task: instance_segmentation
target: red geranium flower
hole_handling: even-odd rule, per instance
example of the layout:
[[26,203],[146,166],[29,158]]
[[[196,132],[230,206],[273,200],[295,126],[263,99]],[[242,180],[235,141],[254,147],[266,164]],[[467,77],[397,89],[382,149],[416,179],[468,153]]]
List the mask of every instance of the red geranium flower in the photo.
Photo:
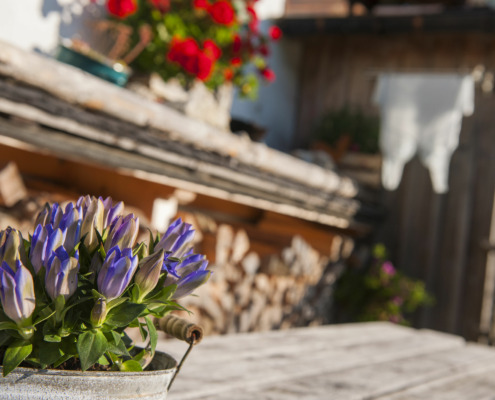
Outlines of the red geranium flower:
[[228,68],[224,70],[224,77],[226,81],[230,81],[232,80],[234,76],[234,72],[229,68]]
[[258,52],[262,55],[264,56],[268,56],[270,53],[268,46],[265,44],[263,44],[258,47]]
[[[185,71],[195,76],[199,79],[205,81],[210,77],[214,64],[214,55],[217,54],[214,49],[213,44],[216,48],[216,45],[214,42],[207,44],[205,51],[201,51],[196,41],[190,37],[183,40],[177,38],[173,38],[167,57],[170,61],[178,63]],[[217,46],[217,50],[220,51],[220,50]]]
[[240,51],[242,46],[242,42],[241,37],[237,34],[235,34],[233,40],[233,52],[235,53],[239,53]]
[[137,11],[137,5],[135,0],[108,0],[106,5],[109,13],[119,18],[123,19],[133,14]]
[[214,62],[209,56],[204,53],[201,52],[197,54],[197,66],[196,77],[203,81],[205,81],[209,78],[212,71]]
[[193,3],[193,7],[197,9],[208,9],[208,8],[210,5],[208,1],[206,0],[194,0]]
[[210,39],[206,39],[203,44],[204,52],[214,60],[215,60],[219,59],[222,53],[221,49],[220,49],[214,41]]
[[187,63],[188,59],[195,57],[199,51],[199,47],[195,40],[191,38],[187,38],[183,40],[176,38],[174,38],[171,43],[171,46],[167,56],[170,61],[177,62],[183,66]]
[[273,26],[269,28],[269,33],[270,37],[274,40],[279,40],[282,36],[282,30],[277,26]]
[[172,0],[149,0],[155,8],[159,10],[160,12],[165,13],[169,11],[170,7],[170,1]]
[[208,11],[214,21],[220,24],[225,25],[230,25],[234,22],[235,18],[235,11],[229,1],[225,0],[221,0],[214,3],[208,7]]
[[261,75],[269,82],[271,82],[275,81],[276,77],[274,71],[269,68],[264,68],[264,69],[260,71]]
[[246,11],[250,14],[251,18],[251,19],[248,25],[251,31],[255,32],[253,33],[258,33],[259,29],[259,20],[257,14],[255,10],[252,6],[248,6],[247,8],[246,6]]
[[234,65],[232,66],[237,67],[241,65],[242,63],[242,61],[240,57],[235,57],[231,59],[231,65]]

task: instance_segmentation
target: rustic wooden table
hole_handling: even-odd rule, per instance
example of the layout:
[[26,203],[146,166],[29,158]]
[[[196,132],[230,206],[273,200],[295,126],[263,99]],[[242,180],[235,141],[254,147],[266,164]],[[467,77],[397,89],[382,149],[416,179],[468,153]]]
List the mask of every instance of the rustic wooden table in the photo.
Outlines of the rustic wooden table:
[[[495,349],[477,344],[469,344],[459,337],[426,330],[416,330],[385,323],[363,323],[223,336],[208,337],[191,352],[168,397],[172,400],[214,400],[262,400],[329,399],[333,400],[350,399],[411,400],[417,399],[468,400],[495,399]],[[159,348],[180,358],[185,349],[185,344],[174,341],[160,341]]]

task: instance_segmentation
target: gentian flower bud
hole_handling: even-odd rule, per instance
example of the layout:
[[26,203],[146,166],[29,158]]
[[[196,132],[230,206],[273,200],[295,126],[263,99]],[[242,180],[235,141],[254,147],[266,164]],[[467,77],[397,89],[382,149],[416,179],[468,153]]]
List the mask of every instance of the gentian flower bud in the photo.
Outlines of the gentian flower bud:
[[113,222],[109,229],[108,235],[105,244],[105,250],[107,251],[116,246],[122,249],[127,248],[132,248],[136,240],[139,229],[139,218],[135,218],[133,214],[129,214],[125,217],[119,216]]
[[90,320],[94,328],[95,327],[99,327],[102,325],[106,318],[107,312],[107,304],[105,299],[103,298],[99,298],[95,303],[95,304],[92,309],[90,316]]
[[207,270],[208,262],[203,255],[197,254],[193,254],[183,260],[172,270],[170,270],[164,283],[164,287],[172,284],[176,284],[177,288],[173,296],[174,301],[175,300],[179,299],[193,292],[198,287],[205,283],[209,278],[212,272]]
[[138,271],[136,273],[134,281],[139,288],[141,299],[145,296],[155,288],[158,282],[162,268],[164,260],[165,253],[163,249],[161,249],[156,252],[141,260]]
[[55,227],[58,227],[61,220],[63,216],[63,212],[60,207],[58,203],[54,203],[51,207],[47,202],[43,208],[38,215],[35,222],[35,226],[40,224],[44,226],[50,224]]
[[5,261],[9,265],[15,265],[15,261],[21,259],[22,250],[23,242],[22,234],[17,230],[10,227],[0,233],[0,262]]
[[46,268],[48,262],[54,251],[64,244],[66,233],[66,229],[64,232],[60,229],[54,229],[52,225],[42,226],[43,225],[38,225],[35,230],[32,239],[29,257],[34,269],[37,274],[43,266]]
[[3,310],[7,316],[19,325],[21,325],[29,320],[35,308],[35,296],[33,279],[28,269],[18,260],[13,264],[16,268],[12,269],[4,260],[0,267],[0,299],[2,304]]
[[101,200],[94,197],[86,196],[81,198],[76,202],[77,207],[81,207],[82,213],[81,237],[85,236],[84,243],[90,252],[91,251],[95,250],[98,245],[98,239],[95,230],[96,230],[102,234],[104,222],[104,206],[102,200]]
[[60,295],[63,295],[66,300],[73,295],[77,288],[78,281],[79,261],[79,255],[76,250],[74,257],[70,257],[66,250],[61,246],[54,252],[53,252],[47,264],[47,268],[45,278],[45,287],[49,296],[54,300]]
[[187,251],[194,236],[194,229],[192,229],[192,225],[185,223],[179,218],[171,224],[160,241],[155,247],[155,250],[164,249],[171,256],[179,258],[183,257],[186,252]]
[[103,228],[110,226],[116,218],[122,215],[124,208],[123,202],[119,202],[113,206],[113,200],[109,197],[102,199],[101,197],[99,198],[102,202],[104,207],[104,224]]
[[74,203],[68,203],[58,226],[62,231],[66,232],[64,244],[64,248],[70,253],[75,247],[80,240],[81,236],[82,214],[82,209],[74,207]]
[[137,267],[138,261],[138,257],[132,255],[132,249],[128,248],[121,251],[116,245],[109,251],[97,277],[97,284],[99,292],[105,296],[107,300],[111,300],[120,296],[126,288],[131,280]]

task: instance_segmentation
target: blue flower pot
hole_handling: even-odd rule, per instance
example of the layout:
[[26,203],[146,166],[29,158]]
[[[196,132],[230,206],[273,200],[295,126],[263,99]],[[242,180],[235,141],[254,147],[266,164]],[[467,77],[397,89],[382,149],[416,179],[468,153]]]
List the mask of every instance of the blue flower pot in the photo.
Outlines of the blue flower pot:
[[130,70],[120,63],[108,64],[97,60],[63,45],[59,45],[55,58],[62,62],[79,68],[89,73],[120,86],[124,86],[126,84],[130,74]]

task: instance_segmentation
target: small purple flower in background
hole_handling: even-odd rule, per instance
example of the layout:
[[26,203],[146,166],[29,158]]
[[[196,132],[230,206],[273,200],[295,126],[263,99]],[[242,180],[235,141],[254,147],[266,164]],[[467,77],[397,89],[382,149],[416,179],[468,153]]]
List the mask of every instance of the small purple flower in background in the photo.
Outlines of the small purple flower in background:
[[127,287],[133,276],[138,263],[138,257],[132,255],[132,249],[128,248],[121,251],[117,246],[111,249],[107,254],[106,258],[98,274],[97,283],[99,292],[105,296],[109,300],[119,297]]
[[0,299],[2,304],[3,310],[7,316],[19,325],[22,324],[30,318],[35,308],[35,296],[33,279],[28,269],[17,259],[12,269],[4,260],[0,267]]
[[129,214],[124,217],[120,216],[116,217],[109,228],[109,230],[105,244],[105,250],[107,251],[116,246],[122,249],[127,248],[132,248],[136,240],[139,230],[139,219],[132,214]]
[[403,298],[399,296],[395,296],[392,300],[392,304],[393,303],[398,306],[400,307],[403,304],[404,300]]
[[163,236],[159,243],[155,246],[155,250],[163,249],[170,257],[181,258],[190,250],[190,246],[195,232],[191,224],[184,223],[180,218],[171,224]]
[[198,287],[205,283],[209,278],[211,274],[211,271],[207,270],[208,262],[202,254],[193,254],[184,259],[175,266],[173,273],[170,270],[165,281],[164,286],[175,284],[177,285],[177,289],[173,295],[173,299],[176,300],[190,294]]
[[77,290],[79,266],[79,255],[77,251],[75,252],[74,257],[70,257],[66,250],[61,246],[54,252],[53,252],[47,264],[47,268],[45,276],[45,287],[49,296],[54,300],[60,295],[63,295],[66,301]]
[[17,230],[9,227],[5,230],[0,232],[0,263],[4,261],[9,265],[15,265],[16,260],[21,259],[21,254],[23,254],[23,241],[22,234]]
[[396,270],[392,263],[389,261],[385,261],[382,265],[382,267],[381,268],[384,273],[389,276],[392,276],[396,274]]

